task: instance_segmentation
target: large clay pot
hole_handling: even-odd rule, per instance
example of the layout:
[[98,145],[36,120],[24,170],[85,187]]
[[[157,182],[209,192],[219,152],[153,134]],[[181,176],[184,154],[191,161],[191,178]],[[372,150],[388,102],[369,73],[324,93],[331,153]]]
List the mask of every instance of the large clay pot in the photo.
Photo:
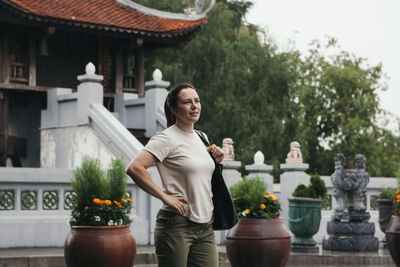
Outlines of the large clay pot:
[[280,217],[273,219],[240,219],[238,223],[229,231],[226,240],[226,249],[232,267],[247,267],[272,266],[276,267],[281,266],[285,266],[289,258],[291,245],[291,240],[290,233]]
[[385,233],[386,229],[387,226],[393,214],[394,210],[393,200],[391,199],[378,199],[379,217],[379,222],[380,228],[383,233]]
[[386,232],[385,234],[387,246],[388,249],[394,262],[395,262],[397,266],[400,266],[400,216],[392,216],[386,228]]
[[72,226],[69,234],[65,242],[64,249],[64,254],[67,267],[132,267],[136,253],[136,243],[128,225],[120,225],[118,226]]
[[313,237],[319,230],[321,218],[322,200],[320,199],[297,197],[289,198],[288,197],[289,203],[288,219],[289,225],[289,229],[295,236],[292,242],[293,245],[308,246],[315,246],[316,242]]

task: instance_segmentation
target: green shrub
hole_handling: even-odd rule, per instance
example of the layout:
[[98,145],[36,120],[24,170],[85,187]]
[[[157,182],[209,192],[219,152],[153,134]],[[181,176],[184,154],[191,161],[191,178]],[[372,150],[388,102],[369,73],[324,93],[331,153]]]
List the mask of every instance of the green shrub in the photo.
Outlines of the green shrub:
[[392,199],[392,200],[396,199],[396,188],[392,188],[390,187],[388,188],[381,188],[379,191],[378,199]]
[[275,195],[271,194],[267,190],[267,186],[265,182],[259,177],[254,178],[250,179],[243,177],[243,179],[231,187],[230,191],[235,208],[239,218],[269,219],[279,217],[280,204]]
[[295,197],[299,197],[318,198],[323,198],[325,197],[327,193],[327,189],[325,185],[325,183],[320,177],[318,174],[312,174],[310,180],[310,185],[308,186],[303,185],[305,184],[300,184],[297,186],[292,194]]
[[80,167],[73,172],[75,178],[70,182],[75,194],[71,216],[70,224],[75,225],[98,226],[128,224],[132,201],[128,196],[126,191],[127,187],[126,177],[122,160],[118,159],[113,160],[109,169],[106,177],[101,169],[99,160],[95,159],[85,159]]

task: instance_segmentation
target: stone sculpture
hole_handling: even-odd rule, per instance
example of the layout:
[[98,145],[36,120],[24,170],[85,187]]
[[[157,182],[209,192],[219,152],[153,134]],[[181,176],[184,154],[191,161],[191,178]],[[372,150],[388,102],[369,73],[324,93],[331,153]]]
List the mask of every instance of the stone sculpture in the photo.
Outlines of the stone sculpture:
[[[378,238],[374,237],[375,229],[374,223],[368,222],[370,216],[363,203],[366,195],[366,188],[369,181],[369,176],[366,170],[366,160],[365,156],[359,154],[355,156],[354,161],[347,164],[346,157],[342,154],[337,154],[334,159],[335,166],[335,170],[331,177],[332,185],[334,186],[333,195],[335,197],[334,210],[331,220],[327,225],[327,231],[328,235],[323,239],[323,248],[328,250],[341,251],[373,251],[378,250],[379,244]],[[346,206],[347,199],[347,211],[345,210]]]
[[301,147],[299,143],[300,142],[294,141],[290,143],[290,150],[288,154],[287,153],[286,163],[301,163],[303,162],[302,155],[300,148]]
[[235,159],[234,149],[233,144],[233,140],[230,138],[224,138],[222,142],[222,149],[224,153],[224,161],[234,161]]
[[353,212],[364,213],[366,208],[365,207],[363,201],[367,192],[366,187],[369,182],[369,176],[366,170],[366,160],[365,156],[359,154],[355,156],[354,161],[347,165],[346,158],[343,154],[337,154],[334,159],[335,165],[335,171],[331,176],[331,180],[334,187],[333,192],[336,202],[333,215],[335,220],[339,220],[344,216],[345,202],[346,197],[348,201],[348,209],[349,213],[356,214]]

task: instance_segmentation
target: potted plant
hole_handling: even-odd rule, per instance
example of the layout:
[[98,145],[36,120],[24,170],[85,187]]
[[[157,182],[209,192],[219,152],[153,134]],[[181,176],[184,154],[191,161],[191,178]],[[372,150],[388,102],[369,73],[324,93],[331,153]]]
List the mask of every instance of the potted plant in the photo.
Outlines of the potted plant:
[[[378,200],[379,220],[379,225],[382,232],[385,233],[387,225],[389,222],[394,211],[394,204],[393,202],[396,197],[396,189],[391,187],[389,188],[384,188],[380,189],[380,192],[378,196]],[[386,242],[385,237],[382,241],[382,244],[383,248],[386,248]]]
[[251,179],[244,178],[231,187],[230,191],[234,206],[239,217],[239,222],[228,232],[225,243],[229,259],[233,267],[270,266],[285,266],[289,258],[291,242],[290,233],[280,217],[280,203],[276,196],[267,191],[267,185],[258,177]]
[[324,182],[319,175],[315,174],[310,177],[310,185],[306,187],[303,183],[297,186],[292,194],[294,198],[288,198],[289,202],[288,221],[290,230],[295,236],[292,242],[292,251],[303,252],[317,252],[318,248],[313,237],[319,230],[321,218],[322,200],[327,194],[327,189]]
[[388,249],[394,262],[395,262],[397,266],[400,266],[400,188],[396,193],[396,199],[393,201],[394,205],[394,213],[391,218],[386,228],[385,235],[387,246]]
[[71,183],[72,188],[75,194],[73,201],[73,205],[70,222],[71,230],[66,239],[64,247],[65,260],[68,267],[94,266],[98,267],[113,266],[129,267],[133,266],[134,260],[136,253],[136,245],[135,240],[130,230],[130,224],[129,215],[133,201],[127,196],[127,181],[125,173],[125,167],[122,161],[118,159],[113,160],[106,176],[101,169],[99,160],[93,159],[85,159],[81,166],[74,171],[74,177]]

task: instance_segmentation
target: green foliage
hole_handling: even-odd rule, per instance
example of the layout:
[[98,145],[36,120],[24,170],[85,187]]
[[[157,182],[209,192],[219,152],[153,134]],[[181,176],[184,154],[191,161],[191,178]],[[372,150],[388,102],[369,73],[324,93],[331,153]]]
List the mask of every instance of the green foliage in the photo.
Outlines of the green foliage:
[[231,187],[230,190],[234,205],[239,218],[269,219],[279,217],[280,204],[275,195],[271,195],[267,190],[267,185],[262,181],[260,177],[249,179],[243,176],[243,179]]
[[392,188],[390,187],[388,188],[382,188],[378,191],[380,192],[378,196],[379,199],[390,199],[395,200],[396,198],[396,188]]
[[107,181],[102,170],[101,171],[100,162],[98,159],[85,159],[80,167],[76,168],[73,172],[74,178],[71,182],[72,188],[76,194],[75,203],[78,209],[81,210],[92,202],[93,198],[105,198],[107,193]]
[[123,162],[119,159],[113,160],[107,174],[107,179],[100,167],[100,162],[96,159],[85,159],[80,167],[75,170],[73,179],[71,185],[75,193],[71,215],[70,225],[77,225],[96,226],[129,224],[129,214],[132,206],[131,204],[132,200],[127,195],[127,185]]
[[125,171],[125,166],[121,159],[114,159],[116,160],[112,160],[110,168],[107,173],[108,183],[109,183],[108,190],[108,198],[111,199],[120,199],[127,196],[126,195],[127,181]]
[[325,185],[325,182],[321,179],[319,175],[315,174],[311,176],[310,181],[310,185],[308,186],[303,185],[305,184],[300,184],[297,186],[292,194],[294,197],[298,197],[319,198],[323,198],[325,197],[327,193],[327,189]]

